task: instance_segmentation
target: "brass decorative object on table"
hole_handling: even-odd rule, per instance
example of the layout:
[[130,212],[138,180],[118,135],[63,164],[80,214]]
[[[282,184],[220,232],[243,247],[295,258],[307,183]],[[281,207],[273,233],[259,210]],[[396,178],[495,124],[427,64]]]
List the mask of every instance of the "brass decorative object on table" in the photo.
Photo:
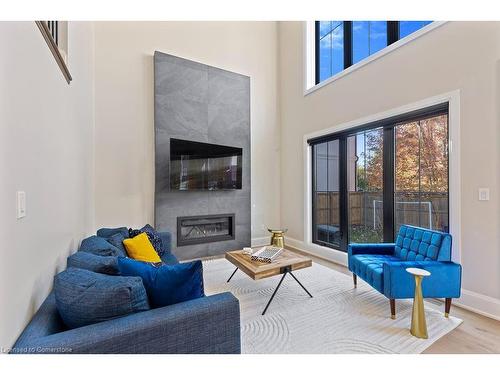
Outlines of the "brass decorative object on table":
[[274,229],[268,228],[268,230],[272,235],[270,244],[277,247],[284,248],[285,246],[284,239],[284,235],[287,231],[287,229]]
[[420,338],[427,339],[428,337],[424,306],[422,291],[422,287],[421,286],[423,278],[431,275],[431,273],[425,270],[417,268],[407,268],[406,271],[411,274],[415,276],[415,293],[413,305],[412,315],[412,319],[410,333],[414,336]]

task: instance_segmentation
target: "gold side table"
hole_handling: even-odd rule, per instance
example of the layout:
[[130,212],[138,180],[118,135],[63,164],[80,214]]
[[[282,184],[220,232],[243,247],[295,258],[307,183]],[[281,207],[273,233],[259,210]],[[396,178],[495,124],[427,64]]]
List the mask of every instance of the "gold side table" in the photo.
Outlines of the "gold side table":
[[277,247],[284,248],[285,246],[284,239],[284,235],[287,231],[287,229],[274,229],[268,228],[268,231],[272,234],[270,244]]
[[428,337],[426,321],[425,316],[424,304],[421,285],[423,278],[431,275],[431,273],[425,270],[417,268],[407,268],[406,271],[411,274],[415,276],[415,293],[413,305],[412,315],[412,319],[410,333],[414,336],[420,338],[427,339]]

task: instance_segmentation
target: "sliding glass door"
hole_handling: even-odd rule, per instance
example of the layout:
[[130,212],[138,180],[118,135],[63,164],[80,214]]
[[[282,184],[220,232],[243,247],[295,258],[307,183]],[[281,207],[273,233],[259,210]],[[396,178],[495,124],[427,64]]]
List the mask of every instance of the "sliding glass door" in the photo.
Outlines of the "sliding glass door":
[[313,219],[314,223],[314,231],[313,236],[316,242],[329,246],[340,248],[340,223],[339,172],[339,139],[329,141],[319,144],[314,148],[314,172],[313,197],[314,215]]
[[383,127],[364,131],[362,131],[347,137],[347,174],[348,208],[347,216],[349,220],[348,229],[349,241],[359,243],[375,243],[383,241]]
[[444,231],[449,231],[448,152],[448,117],[446,104],[371,124],[352,130],[310,140],[313,159],[312,203],[313,211],[313,243],[345,251],[349,243],[372,243],[393,241],[402,223]]

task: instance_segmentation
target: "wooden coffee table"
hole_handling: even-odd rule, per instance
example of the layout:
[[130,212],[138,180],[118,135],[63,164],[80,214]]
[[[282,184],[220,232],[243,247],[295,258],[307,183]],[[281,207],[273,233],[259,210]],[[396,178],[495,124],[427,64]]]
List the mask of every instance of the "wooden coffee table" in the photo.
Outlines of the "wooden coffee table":
[[224,257],[235,266],[237,267],[226,282],[229,282],[237,271],[239,269],[253,279],[258,280],[282,274],[283,275],[280,280],[271,297],[262,313],[263,316],[268,308],[286,275],[290,274],[310,297],[313,297],[305,287],[300,282],[292,272],[301,269],[312,266],[312,259],[294,253],[284,249],[272,263],[265,263],[251,260],[251,256],[244,253],[243,250],[237,250],[235,251],[227,252]]

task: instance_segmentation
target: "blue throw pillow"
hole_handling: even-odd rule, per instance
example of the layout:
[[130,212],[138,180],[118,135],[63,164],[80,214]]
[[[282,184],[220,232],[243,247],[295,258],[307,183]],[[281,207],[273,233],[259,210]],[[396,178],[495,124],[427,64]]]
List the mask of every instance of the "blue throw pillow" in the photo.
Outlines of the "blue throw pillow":
[[128,256],[125,248],[123,244],[123,240],[129,237],[124,237],[122,233],[116,233],[107,239],[107,241],[118,249],[120,253],[118,256],[128,257],[126,256]]
[[166,265],[156,266],[150,263],[142,262],[127,258],[118,258],[118,262],[120,274],[124,276],[140,276],[145,287],[152,307],[161,307],[193,299],[199,298],[204,296],[203,276],[203,270],[201,261],[196,261],[171,265]]
[[99,237],[94,235],[83,240],[78,251],[82,251],[91,253],[102,256],[116,256],[120,255],[120,250],[108,242],[105,238]]
[[97,236],[105,238],[109,238],[115,234],[120,233],[126,238],[130,237],[129,236],[127,227],[119,227],[117,228],[102,228],[97,231]]
[[57,309],[65,325],[70,328],[75,328],[108,320],[138,312],[149,310],[149,305],[147,295],[140,277],[126,277],[105,275],[78,268],[69,268],[55,276],[54,285],[54,291]]
[[95,272],[100,273],[114,275],[118,275],[119,273],[117,259],[117,257],[111,256],[101,256],[86,252],[79,251],[67,258],[67,268],[72,267],[84,269]]

